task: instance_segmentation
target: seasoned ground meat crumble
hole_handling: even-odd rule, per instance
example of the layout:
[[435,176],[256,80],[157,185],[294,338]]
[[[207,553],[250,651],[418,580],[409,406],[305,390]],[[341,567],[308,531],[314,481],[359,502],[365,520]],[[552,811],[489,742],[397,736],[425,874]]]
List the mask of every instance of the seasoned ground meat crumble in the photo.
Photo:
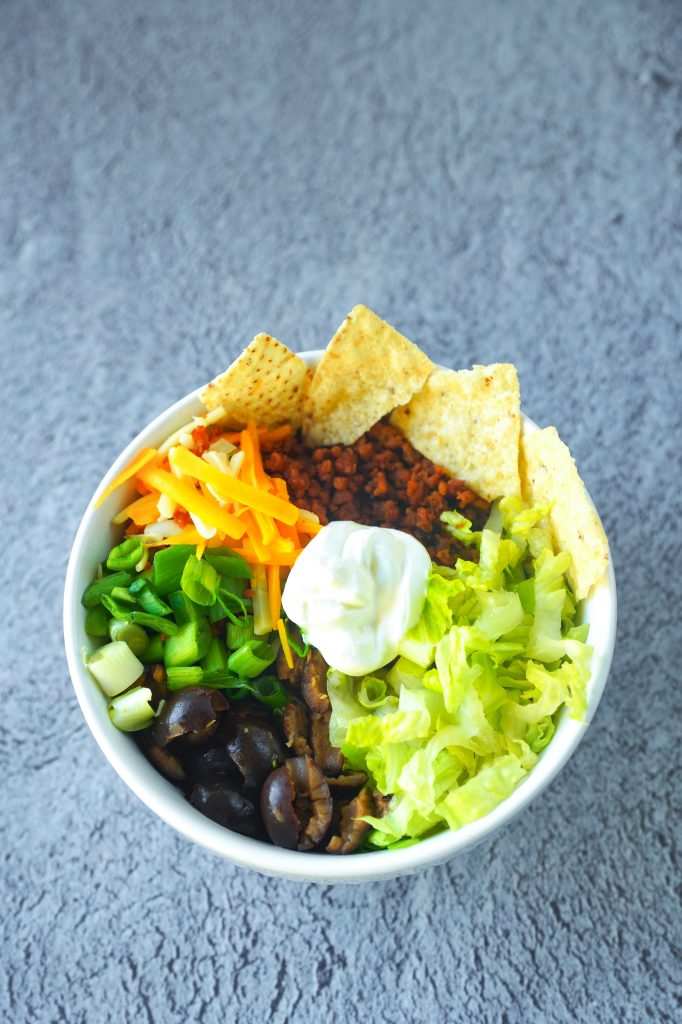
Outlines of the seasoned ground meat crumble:
[[315,513],[323,524],[336,520],[350,520],[362,524],[400,529],[413,535],[426,547],[433,559],[442,564],[452,566],[458,557],[477,559],[478,553],[464,548],[449,535],[440,522],[442,512],[455,509],[470,518],[479,530],[487,517],[489,504],[475,493],[462,481],[450,477],[445,470],[418,453],[397,429],[382,420],[350,446],[306,448],[295,434],[275,443],[263,442],[263,462],[266,473],[285,478],[292,502]]

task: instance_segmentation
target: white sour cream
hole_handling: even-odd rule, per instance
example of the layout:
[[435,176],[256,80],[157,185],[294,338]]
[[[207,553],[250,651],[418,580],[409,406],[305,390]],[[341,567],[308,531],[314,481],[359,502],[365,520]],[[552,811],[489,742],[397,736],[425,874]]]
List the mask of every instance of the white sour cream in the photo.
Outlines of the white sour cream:
[[416,624],[421,614],[431,563],[427,550],[409,534],[393,529],[362,526],[352,522],[338,521],[324,527],[298,557],[287,579],[282,598],[283,607],[288,617],[304,631],[306,640],[319,651],[332,667],[354,676],[367,674],[385,665],[397,656],[399,644],[406,632]]

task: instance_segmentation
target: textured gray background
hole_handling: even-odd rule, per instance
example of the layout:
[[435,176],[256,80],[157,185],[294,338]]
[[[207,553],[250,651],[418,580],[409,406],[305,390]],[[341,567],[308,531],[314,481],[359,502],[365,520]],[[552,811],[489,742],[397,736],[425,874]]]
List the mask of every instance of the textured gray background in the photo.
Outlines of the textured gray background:
[[[679,2],[356,3],[52,2],[1,0],[0,5],[0,304],[4,573],[2,596],[2,955],[0,1018],[15,1022],[320,1021],[667,1022],[679,1011],[679,775],[679,605],[682,76]],[[129,439],[159,411],[221,369],[260,328],[300,348],[324,345],[350,306],[366,301],[444,363],[513,359],[520,368],[525,410],[543,424],[554,423],[573,450],[610,534],[619,582],[621,627],[610,684],[588,738],[552,789],[493,841],[448,866],[371,888],[314,888],[263,878],[221,862],[177,837],[128,793],[95,747],[73,697],[62,649],[60,615],[64,570],[78,520],[102,474]]]

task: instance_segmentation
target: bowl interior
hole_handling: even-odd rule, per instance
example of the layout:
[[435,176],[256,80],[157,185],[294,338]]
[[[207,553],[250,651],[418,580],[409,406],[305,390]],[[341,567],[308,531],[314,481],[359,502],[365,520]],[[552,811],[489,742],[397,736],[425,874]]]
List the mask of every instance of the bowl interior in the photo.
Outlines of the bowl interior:
[[[588,711],[585,724],[570,719],[564,709],[560,716],[555,735],[528,776],[508,799],[482,819],[454,832],[445,832],[406,849],[340,857],[292,852],[243,837],[216,824],[191,807],[184,795],[153,768],[131,737],[117,730],[109,721],[106,699],[83,665],[83,653],[93,649],[84,629],[84,612],[79,599],[103,559],[120,536],[120,528],[112,527],[111,518],[133,498],[133,483],[121,487],[96,508],[91,503],[85,513],[74,542],[67,573],[64,606],[65,645],[71,677],[82,711],[101,750],[127,785],[152,810],[175,829],[219,855],[265,873],[315,881],[367,881],[411,873],[424,866],[441,863],[482,840],[526,806],[554,778],[579,743],[595,711],[607,679],[615,638],[616,614],[615,580],[612,568],[581,605],[581,621],[590,623],[590,642],[594,649],[593,671],[588,690]],[[124,450],[99,485],[99,494],[142,446],[156,446],[201,410],[200,388],[171,407],[148,426]],[[312,367],[318,362],[322,352],[315,351],[301,354]],[[539,427],[524,417],[526,429],[533,432]]]

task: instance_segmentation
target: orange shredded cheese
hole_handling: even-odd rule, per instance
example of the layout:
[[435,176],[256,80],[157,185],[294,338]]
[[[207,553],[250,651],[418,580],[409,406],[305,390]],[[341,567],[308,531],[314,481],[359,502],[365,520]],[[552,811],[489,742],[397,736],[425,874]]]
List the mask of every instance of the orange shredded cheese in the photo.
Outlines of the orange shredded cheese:
[[270,443],[276,442],[284,439],[294,433],[291,424],[285,424],[275,428],[261,428],[258,432],[260,441],[266,440]]
[[94,503],[94,507],[99,507],[110,494],[122,484],[138,474],[141,469],[157,456],[157,450],[154,448],[144,448],[133,459],[124,470],[119,473]]
[[293,669],[294,665],[293,657],[286,631],[283,619],[280,616],[277,621],[277,629],[281,642],[283,651],[287,665],[291,669]]
[[251,457],[253,482],[256,486],[269,491],[273,490],[272,482],[265,472],[263,467],[258,433],[256,425],[252,420],[247,425],[247,429],[244,433],[249,437],[251,445]]
[[113,518],[112,522],[116,525],[120,525],[130,518],[136,526],[144,526],[156,521],[159,517],[157,505],[159,496],[158,492],[151,491],[150,493],[136,499]]
[[289,496],[288,487],[285,480],[283,478],[275,477],[271,478],[275,491],[277,495],[285,500],[289,500]]
[[322,530],[322,524],[311,521],[313,520],[301,519],[296,523],[296,528],[299,532],[310,536],[314,536]]
[[201,543],[203,539],[196,529],[191,526],[181,532],[168,537],[157,539],[148,538],[146,541],[147,547],[156,547],[180,545],[197,545]]
[[299,511],[296,506],[268,492],[248,484],[210,465],[186,449],[179,446],[172,450],[171,460],[174,468],[191,477],[211,485],[225,500],[237,502],[255,511],[261,512],[283,522],[293,525],[299,519]]
[[[267,564],[283,567],[292,567],[300,553],[300,549],[289,552],[276,552],[266,548]],[[242,547],[236,547],[232,549],[240,555],[251,565],[258,565],[258,560],[252,544],[247,536],[242,542]]]
[[255,520],[253,512],[249,510],[245,514],[241,516],[241,522],[245,525],[247,537],[259,562],[265,564],[268,560],[269,548],[264,545],[261,532]]
[[[188,511],[196,515],[202,520],[233,539],[239,539],[245,532],[244,524],[221,508],[217,501],[208,499],[189,482],[178,478],[171,473],[155,467],[147,467],[138,474],[140,479],[149,486],[154,488],[167,495]],[[210,469],[208,465],[181,447],[179,450]]]

